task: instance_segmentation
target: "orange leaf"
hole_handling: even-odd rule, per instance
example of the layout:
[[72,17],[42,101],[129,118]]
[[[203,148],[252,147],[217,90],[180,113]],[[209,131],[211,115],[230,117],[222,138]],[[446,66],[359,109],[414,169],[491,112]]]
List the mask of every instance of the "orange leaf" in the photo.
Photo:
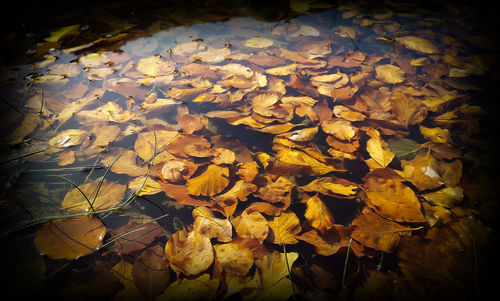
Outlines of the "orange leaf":
[[217,238],[218,241],[223,242],[227,242],[231,241],[232,237],[232,225],[228,219],[222,219],[214,217],[213,213],[208,208],[204,207],[198,207],[193,210],[192,214],[194,219],[193,228],[194,231],[207,235],[210,238]]
[[187,180],[187,189],[191,195],[200,196],[198,195],[211,196],[219,193],[225,189],[229,182],[229,170],[227,167],[223,167],[216,165],[212,164],[202,173],[196,177],[191,178]]
[[404,184],[405,179],[400,176],[391,169],[387,168],[376,169],[369,173],[363,178],[364,182],[363,188],[364,194],[364,199],[367,205],[378,213],[386,218],[396,221],[407,222],[424,222],[425,218],[421,211],[421,206],[420,202],[412,189]]
[[261,241],[265,240],[268,235],[269,230],[269,226],[267,220],[258,212],[247,213],[246,211],[243,211],[240,216],[232,219],[232,223],[236,231],[240,237],[253,239],[257,239]]
[[188,233],[184,229],[173,234],[167,242],[165,248],[165,253],[166,257],[169,262],[172,269],[177,272],[180,272],[187,276],[192,276],[197,275],[208,269],[211,266],[214,259],[213,249],[209,237],[203,234],[193,231]]
[[52,259],[63,259],[72,260],[91,253],[101,246],[104,236],[106,232],[106,228],[99,219],[91,216],[83,216],[78,218],[58,219],[44,224],[37,230],[34,242],[38,251]]
[[[72,213],[77,213],[86,212],[90,210],[89,202],[85,198],[80,191],[81,190],[91,202],[93,201],[98,188],[101,181],[95,181],[87,183],[78,186],[79,189],[75,188],[69,191],[65,196],[62,203],[62,207]],[[123,199],[125,194],[126,187],[127,186],[104,180],[101,185],[98,194],[93,203],[93,210],[101,210],[110,208],[120,203]]]
[[333,227],[334,220],[328,208],[317,195],[308,199],[306,204],[307,206],[304,216],[310,221],[312,226],[317,229],[323,232]]

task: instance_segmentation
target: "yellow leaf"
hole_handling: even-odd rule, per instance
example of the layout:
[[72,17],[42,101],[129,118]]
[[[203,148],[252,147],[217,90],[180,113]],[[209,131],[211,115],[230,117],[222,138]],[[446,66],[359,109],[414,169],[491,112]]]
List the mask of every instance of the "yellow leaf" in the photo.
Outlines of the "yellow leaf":
[[[65,196],[62,203],[62,207],[72,213],[88,212],[90,210],[90,206],[88,202],[82,194],[80,190],[84,193],[91,202],[93,201],[99,185],[101,181],[95,181],[87,183],[78,186],[79,189],[75,188],[69,191]],[[120,203],[123,199],[127,186],[104,180],[92,205],[95,210],[101,210],[110,208]]]
[[393,159],[395,155],[391,151],[388,144],[380,137],[372,137],[367,141],[366,148],[371,157],[378,163],[383,167],[386,167]]
[[378,79],[386,83],[393,84],[399,83],[404,81],[405,79],[403,70],[396,66],[388,64],[384,65],[380,65],[375,68],[376,74],[377,79]]
[[302,231],[298,217],[292,212],[284,212],[279,216],[275,217],[272,221],[269,221],[269,226],[271,230],[267,238],[272,242],[276,244],[296,244],[298,241],[295,236]]
[[205,273],[198,277],[193,279],[184,278],[173,282],[166,288],[164,292],[155,298],[156,301],[193,301],[214,300],[219,284],[219,278],[210,279],[210,275]]
[[274,41],[266,38],[259,37],[255,37],[245,41],[244,45],[247,47],[256,48],[266,48],[272,46],[274,43]]
[[77,23],[76,25],[67,26],[59,29],[59,30],[51,32],[50,36],[44,39],[45,41],[50,42],[57,42],[63,37],[69,35],[74,35],[78,34],[80,27]]
[[307,208],[304,216],[310,221],[312,226],[317,229],[323,232],[333,227],[334,220],[328,209],[322,200],[316,195],[307,200],[306,204]]
[[228,219],[224,219],[216,218],[213,214],[211,210],[206,207],[198,207],[193,210],[192,214],[194,219],[193,228],[194,231],[207,235],[210,238],[217,238],[218,241],[223,242],[227,242],[231,241],[232,237],[232,225]]
[[200,196],[198,195],[211,196],[219,193],[225,189],[229,182],[229,169],[226,167],[222,167],[214,164],[208,166],[208,167],[203,173],[196,177],[187,180],[187,189],[191,195]]
[[403,45],[405,47],[412,50],[423,53],[430,54],[439,53],[439,50],[437,46],[429,40],[415,36],[403,36],[405,37],[400,37],[396,38],[396,41]]
[[269,230],[269,226],[267,220],[258,212],[252,212],[248,214],[246,211],[243,211],[240,216],[233,219],[232,220],[235,230],[240,237],[253,239],[257,239],[263,241],[268,235]]
[[229,243],[225,244],[218,244],[213,247],[215,251],[217,260],[221,263],[224,270],[228,273],[240,276],[245,276],[249,271],[253,264],[254,258],[252,251],[245,247],[235,243]]
[[325,183],[321,183],[321,187],[325,188],[326,189],[335,194],[337,194],[347,196],[351,196],[356,194],[358,190],[358,186],[356,185],[348,185],[346,186],[339,183],[327,182],[323,182]]
[[307,175],[321,175],[335,170],[334,166],[327,165],[323,163],[303,152],[296,150],[291,150],[283,148],[278,151],[276,156],[277,160],[273,166],[271,171],[273,174],[288,175],[306,174]]
[[187,276],[192,276],[197,275],[208,269],[212,264],[214,259],[213,248],[209,237],[203,234],[193,231],[187,233],[185,229],[183,229],[173,234],[167,242],[165,248],[165,255],[170,264],[171,268],[176,272],[180,272]]
[[427,139],[434,142],[439,143],[446,143],[451,142],[451,135],[450,130],[437,127],[433,128],[429,128],[422,126],[419,127],[419,128],[422,135]]
[[48,141],[48,144],[55,147],[62,148],[80,144],[84,141],[87,136],[87,132],[83,130],[73,129],[69,129],[61,132],[54,137]]

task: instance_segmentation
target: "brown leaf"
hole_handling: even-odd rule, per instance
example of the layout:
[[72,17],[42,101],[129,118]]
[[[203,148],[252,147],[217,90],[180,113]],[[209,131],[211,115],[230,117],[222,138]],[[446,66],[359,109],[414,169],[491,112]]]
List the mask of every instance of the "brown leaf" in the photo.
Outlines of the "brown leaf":
[[302,240],[314,246],[317,253],[324,256],[329,256],[334,254],[338,252],[341,248],[345,248],[348,246],[350,237],[354,227],[347,227],[340,225],[334,225],[333,227],[326,231],[322,233],[315,229],[308,231],[297,237],[300,240]]
[[402,235],[406,235],[419,228],[410,228],[385,219],[372,211],[365,210],[364,212],[353,220],[352,225],[356,227],[352,234],[352,238],[364,245],[375,249],[390,253],[395,253],[397,247]]
[[121,237],[116,240],[113,243],[109,248],[119,254],[126,255],[138,250],[146,248],[154,239],[162,234],[164,230],[158,224],[154,222],[143,224],[138,223],[130,220],[128,223],[114,230],[110,231],[112,237]]
[[193,228],[194,231],[204,234],[210,238],[215,238],[221,242],[227,242],[231,241],[232,237],[232,225],[228,219],[224,219],[216,218],[213,214],[208,208],[204,207],[198,207],[193,210],[192,214],[194,219]]
[[63,219],[58,219],[44,224],[37,230],[34,241],[36,247],[38,251],[52,259],[63,259],[72,260],[90,254],[102,245],[103,238],[106,232],[106,228],[99,219],[91,216],[82,216],[82,217]]
[[168,263],[165,258],[165,256],[162,246],[156,245],[145,250],[137,259],[132,268],[132,275],[136,286],[140,293],[144,298],[146,300],[153,300],[158,295],[163,292],[170,281],[170,271]]
[[420,123],[424,120],[427,115],[427,108],[422,102],[422,101],[414,97],[408,96],[404,97],[394,97],[390,99],[391,105],[392,110],[399,122],[407,128],[409,124],[412,125]]

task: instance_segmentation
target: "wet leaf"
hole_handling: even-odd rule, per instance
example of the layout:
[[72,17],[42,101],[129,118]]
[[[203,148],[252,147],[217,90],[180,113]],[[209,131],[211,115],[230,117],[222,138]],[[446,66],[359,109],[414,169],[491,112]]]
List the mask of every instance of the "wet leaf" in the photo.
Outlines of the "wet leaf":
[[247,47],[256,48],[266,48],[272,46],[274,43],[274,41],[266,38],[259,37],[255,37],[245,41],[244,45]]
[[211,210],[205,207],[198,207],[193,210],[192,214],[194,219],[193,228],[194,231],[204,234],[210,238],[215,238],[221,242],[227,242],[231,241],[232,237],[232,226],[229,220],[227,219],[216,218],[213,214]]
[[80,25],[76,24],[77,25],[72,25],[60,28],[60,29],[56,31],[52,31],[50,36],[44,39],[45,41],[50,42],[57,42],[62,38],[69,35],[74,35],[78,34],[80,29]]
[[323,232],[333,227],[334,221],[333,217],[330,212],[328,208],[322,200],[316,195],[308,199],[306,203],[307,207],[304,216],[310,221],[312,226],[317,229]]
[[156,76],[169,75],[174,71],[175,67],[175,63],[172,61],[167,61],[158,56],[152,56],[148,58],[142,58],[138,60],[137,66],[137,70],[142,73],[149,76]]
[[404,72],[398,67],[393,65],[387,64],[385,65],[380,65],[375,68],[376,73],[376,77],[380,80],[386,83],[393,84],[400,83],[404,81],[405,80],[404,76]]
[[463,189],[457,186],[455,187],[446,187],[434,192],[427,193],[422,195],[426,200],[437,205],[442,206],[447,208],[451,208],[457,205],[462,202],[464,196],[463,193]]
[[423,136],[427,139],[434,142],[439,143],[447,143],[451,142],[451,135],[450,130],[437,127],[433,128],[428,128],[423,126],[419,126],[420,131]]
[[55,137],[51,138],[48,142],[49,145],[60,148],[64,148],[72,146],[81,144],[85,139],[87,136],[87,132],[83,130],[73,129],[69,129],[61,132],[56,135]]
[[326,231],[322,233],[315,229],[308,231],[297,237],[300,240],[302,240],[314,246],[317,253],[324,256],[329,256],[338,252],[342,248],[347,248],[354,227],[347,227],[340,225],[334,225],[333,227]]
[[[128,184],[128,189],[137,191],[138,192],[138,196],[147,195],[153,195],[158,193],[162,191],[160,184],[156,181],[150,177],[146,177],[146,175],[132,179]],[[141,189],[140,191],[138,190]]]
[[[155,135],[156,137],[156,150],[157,152],[166,146],[170,145],[178,136],[178,131],[171,131],[159,130],[161,131],[147,132],[143,132],[139,133],[136,140],[134,145],[134,149],[142,160],[149,160],[151,159],[155,149]],[[154,159],[154,163],[160,163],[172,158],[170,154],[166,152],[160,152]]]
[[75,159],[75,155],[74,151],[69,150],[61,153],[59,156],[57,163],[60,166],[64,166],[69,165],[74,163]]
[[226,244],[218,244],[213,247],[215,251],[217,260],[221,263],[223,268],[226,272],[234,275],[243,276],[247,275],[254,262],[254,257],[252,252],[247,248],[238,244],[234,243],[228,243]]
[[187,180],[187,189],[190,194],[197,196],[202,195],[207,196],[211,196],[219,193],[225,189],[229,182],[229,168],[211,164],[213,165],[209,165],[205,171],[199,175],[191,178]]
[[181,161],[172,160],[168,160],[163,166],[161,172],[162,177],[166,180],[172,183],[178,183],[184,180],[184,176],[189,172],[185,163]]
[[323,163],[303,152],[294,150],[280,149],[276,155],[276,161],[273,165],[269,172],[270,173],[280,175],[321,175],[335,170],[334,166],[327,165]]
[[296,238],[296,235],[301,232],[302,229],[300,225],[300,222],[295,213],[291,212],[284,212],[279,216],[275,217],[272,221],[269,221],[269,226],[271,230],[268,236],[268,240],[276,244],[295,244],[299,242]]
[[261,259],[256,259],[256,264],[259,268],[261,272],[261,288],[252,294],[252,300],[285,300],[294,294],[291,281],[288,277],[287,261],[290,268],[298,257],[298,253],[294,252],[288,252],[287,254],[276,252],[274,252],[270,255],[268,255]]
[[404,36],[402,37],[397,37],[396,40],[398,42],[408,49],[416,51],[421,53],[430,54],[439,53],[439,49],[438,48],[435,44],[428,40],[420,37],[414,36]]
[[391,104],[391,108],[393,112],[401,123],[403,125],[407,128],[409,124],[410,125],[421,123],[427,115],[428,110],[421,100],[407,95],[404,97],[394,97],[390,99]]
[[394,157],[394,155],[390,149],[388,143],[383,140],[377,132],[377,135],[372,137],[368,140],[366,144],[366,148],[371,157],[379,164],[383,167],[385,167],[390,164]]
[[165,248],[165,254],[170,266],[174,271],[182,273],[187,276],[194,276],[199,274],[208,269],[212,264],[214,259],[213,248],[209,237],[195,231],[188,232],[184,229],[173,234],[167,242]]
[[101,181],[95,181],[83,184],[78,186],[79,190],[75,188],[69,191],[65,196],[62,203],[62,208],[72,213],[88,212],[90,210],[90,206],[88,202],[82,194],[80,190],[84,193],[91,202],[94,200],[92,205],[95,210],[101,210],[110,208],[118,204],[123,200],[126,188],[127,186],[104,180],[99,190],[97,197],[95,199],[95,195]]
[[256,239],[260,241],[264,241],[267,237],[269,232],[269,226],[267,220],[258,212],[254,212],[248,213],[244,211],[237,217],[232,219],[231,221],[237,234],[241,237],[245,238]]
[[210,274],[203,274],[197,278],[191,279],[182,279],[179,281],[172,282],[165,290],[163,294],[159,295],[155,300],[162,301],[162,300],[169,301],[195,301],[212,300],[215,296],[217,292],[219,285],[219,278],[210,279]]
[[312,181],[308,184],[300,187],[302,190],[313,193],[316,192],[326,195],[343,198],[350,198],[354,197],[357,193],[359,188],[357,184],[353,182],[349,181],[345,179],[334,177],[321,177]]
[[364,182],[363,189],[364,192],[363,197],[368,206],[384,217],[394,221],[409,222],[424,222],[425,219],[421,211],[421,207],[420,202],[412,189],[404,184],[405,179],[400,176],[391,169],[387,168],[376,169],[369,173],[363,178]]
[[321,127],[326,133],[331,134],[337,138],[343,140],[349,141],[356,135],[357,129],[352,126],[350,122],[345,120],[336,118],[337,119],[332,119],[326,120],[321,123]]
[[160,245],[156,245],[146,250],[137,259],[133,266],[131,273],[133,277],[135,285],[145,300],[153,300],[158,295],[163,292],[170,281],[170,271],[168,263],[165,258],[163,249]]
[[353,220],[352,225],[356,227],[352,233],[352,238],[364,245],[375,249],[390,253],[395,253],[399,242],[401,238],[401,235],[406,235],[419,228],[410,228],[385,219],[372,211],[365,210],[365,211]]
[[82,217],[63,219],[58,219],[50,222],[43,225],[37,230],[34,241],[36,247],[38,251],[52,259],[63,259],[72,260],[92,253],[98,249],[102,244],[103,239],[106,232],[106,228],[99,219],[91,216],[82,216]]
[[145,249],[154,239],[162,234],[164,230],[155,222],[140,224],[134,221],[130,221],[120,227],[110,231],[112,237],[120,237],[113,242],[108,248],[114,251],[118,254],[126,255],[138,250]]

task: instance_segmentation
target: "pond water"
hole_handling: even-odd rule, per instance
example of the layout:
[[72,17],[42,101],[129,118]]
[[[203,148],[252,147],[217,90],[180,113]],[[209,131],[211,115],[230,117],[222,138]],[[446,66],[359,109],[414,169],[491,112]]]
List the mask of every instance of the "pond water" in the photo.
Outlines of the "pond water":
[[73,7],[32,7],[3,29],[2,40],[13,47],[3,49],[1,71],[2,190],[1,219],[4,292],[22,297],[45,296],[64,299],[161,300],[333,300],[452,298],[467,299],[485,296],[492,287],[496,236],[498,161],[494,157],[497,144],[495,126],[498,42],[492,38],[493,25],[482,6],[471,7],[460,3],[389,3],[292,1],[263,4],[255,1],[136,2],[78,3]]

